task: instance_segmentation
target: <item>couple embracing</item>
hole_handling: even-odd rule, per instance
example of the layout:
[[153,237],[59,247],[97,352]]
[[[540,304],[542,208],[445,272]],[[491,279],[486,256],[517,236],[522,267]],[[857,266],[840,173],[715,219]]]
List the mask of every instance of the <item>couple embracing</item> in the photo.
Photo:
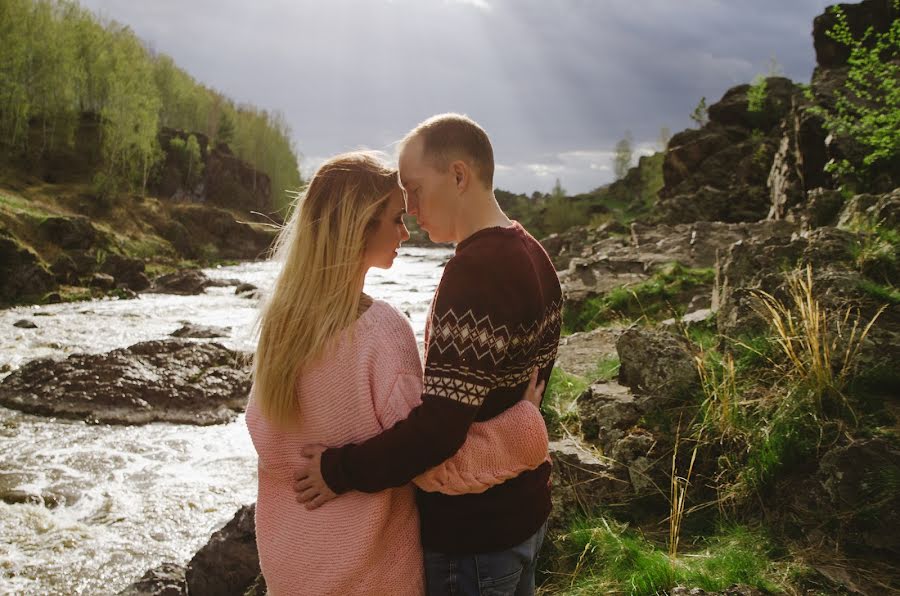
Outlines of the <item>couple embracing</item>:
[[[254,364],[254,383],[246,419],[259,459],[259,488],[256,517],[260,563],[270,594],[410,595],[431,594],[533,594],[535,566],[551,506],[546,431],[538,406],[555,360],[560,330],[561,291],[554,267],[539,242],[502,212],[493,195],[494,154],[485,130],[465,116],[447,113],[424,121],[401,141],[397,171],[366,152],[334,156],[317,170],[276,243],[276,256],[283,265],[260,316],[260,336]],[[409,321],[396,308],[362,293],[367,270],[391,267],[398,246],[409,237],[402,218],[404,212],[414,216],[433,241],[456,243],[455,254],[446,265],[427,319],[424,369]]]

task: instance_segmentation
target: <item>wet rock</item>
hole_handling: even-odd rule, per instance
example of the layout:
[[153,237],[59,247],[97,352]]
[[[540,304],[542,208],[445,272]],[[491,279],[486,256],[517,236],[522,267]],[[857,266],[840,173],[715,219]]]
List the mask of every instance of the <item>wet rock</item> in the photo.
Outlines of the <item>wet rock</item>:
[[197,552],[188,564],[185,576],[189,594],[213,594],[225,596],[242,596],[246,590],[255,584],[261,572],[259,564],[255,533],[255,505],[243,506],[226,525],[214,533],[207,544]]
[[70,217],[49,217],[38,224],[38,231],[44,238],[64,249],[88,249],[93,245],[98,235],[96,230],[88,218],[79,216]]
[[142,424],[159,421],[204,425],[230,422],[245,406],[250,387],[249,370],[242,362],[242,356],[215,343],[199,343],[177,340],[144,342],[103,354],[86,355],[78,354],[61,361],[42,359],[29,362],[0,382],[0,405],[33,414],[116,424]]
[[13,323],[13,326],[16,327],[26,329],[35,329],[39,327],[32,321],[27,319],[20,319]]
[[262,292],[255,285],[248,283],[242,283],[235,288],[235,295],[241,296],[241,297],[253,300],[259,300],[262,296]]
[[211,338],[230,337],[231,327],[226,327],[208,326],[185,323],[183,326],[170,334],[171,337],[182,338]]
[[184,567],[175,563],[164,563],[159,566],[146,572],[139,580],[120,592],[118,596],[186,596],[187,590]]
[[112,276],[116,281],[117,285],[123,285],[131,290],[140,292],[150,287],[151,283],[145,273],[145,265],[143,261],[139,259],[135,259],[112,253],[107,255],[101,267],[102,272]]
[[161,276],[154,281],[152,286],[149,292],[183,295],[197,295],[203,293],[207,287],[211,286],[212,282],[203,272],[195,270],[187,270]]
[[231,278],[227,279],[214,278],[210,278],[208,287],[239,287],[242,283],[240,280]]
[[98,288],[105,291],[112,290],[115,286],[115,279],[110,275],[103,273],[96,273],[91,277],[90,286]]
[[698,387],[698,375],[690,342],[683,337],[666,332],[632,327],[625,331],[617,340],[617,349],[621,363],[619,371],[619,382],[642,394],[655,394],[670,399],[677,399],[685,396]]

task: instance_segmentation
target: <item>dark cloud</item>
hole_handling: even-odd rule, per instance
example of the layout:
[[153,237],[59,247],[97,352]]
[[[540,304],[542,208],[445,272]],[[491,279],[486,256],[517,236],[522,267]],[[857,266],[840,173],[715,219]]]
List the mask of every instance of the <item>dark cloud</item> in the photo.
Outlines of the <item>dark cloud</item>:
[[650,149],[664,126],[675,132],[690,125],[689,115],[701,96],[715,102],[728,88],[766,72],[773,57],[787,77],[808,82],[814,63],[811,33],[812,19],[829,4],[824,0],[640,0],[354,0],[306,1],[276,0],[210,0],[135,2],[128,0],[82,0],[82,5],[128,25],[158,51],[168,54],[198,79],[237,100],[284,112],[307,170],[327,155],[361,146],[384,149],[422,119],[443,111],[465,112],[480,122],[493,137],[498,163],[497,185],[517,191],[548,190],[558,176],[570,192],[586,191],[612,179],[607,157],[618,139],[630,130],[639,146]]

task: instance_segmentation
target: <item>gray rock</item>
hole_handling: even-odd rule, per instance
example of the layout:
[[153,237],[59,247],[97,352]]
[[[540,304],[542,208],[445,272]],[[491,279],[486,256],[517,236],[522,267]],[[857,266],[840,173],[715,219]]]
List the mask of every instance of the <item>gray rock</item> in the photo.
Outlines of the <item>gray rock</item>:
[[32,321],[27,319],[20,319],[13,323],[14,327],[26,329],[35,329],[39,327]]
[[571,439],[551,442],[549,450],[552,463],[552,492],[553,508],[549,522],[550,534],[566,531],[568,522],[574,517],[580,514],[591,514],[597,507],[623,501],[632,495],[631,484],[624,473],[624,469],[604,460],[599,459],[588,450]]
[[617,349],[621,364],[619,372],[619,382],[629,387],[637,393],[654,395],[667,399],[680,399],[698,388],[699,379],[690,342],[685,338],[663,331],[657,331],[632,327],[625,331],[617,340]]
[[171,337],[182,338],[214,338],[229,337],[232,329],[229,327],[205,326],[188,323],[184,323],[180,328],[170,334]]
[[208,543],[196,553],[187,566],[186,581],[189,594],[212,594],[224,596],[241,596],[257,582],[260,572],[255,532],[255,505],[241,507],[227,524],[212,535]]
[[22,246],[11,236],[7,234],[4,230],[0,229],[0,305],[9,304],[28,299],[36,299],[45,293],[57,289],[57,283],[54,276],[44,268],[39,258],[30,250]]
[[577,402],[582,434],[585,439],[599,446],[605,454],[610,454],[615,443],[625,436],[626,432],[638,421],[645,411],[643,404],[628,388],[613,381],[606,383],[594,383],[579,397]]
[[213,285],[212,281],[201,271],[193,270],[187,270],[161,276],[154,281],[153,285],[149,291],[155,293],[163,293],[181,295],[197,295],[203,293],[207,287]]
[[251,294],[258,293],[258,287],[253,284],[247,283],[241,283],[236,286],[235,291],[235,295]]
[[101,271],[114,277],[118,285],[123,285],[129,289],[135,291],[142,291],[150,287],[151,283],[145,273],[145,266],[143,261],[139,259],[135,259],[112,253],[107,255],[101,267]]
[[85,355],[77,353],[62,361],[42,359],[29,362],[0,382],[0,405],[37,415],[82,419],[94,422],[118,424],[142,424],[159,421],[204,425],[229,422],[245,407],[250,387],[249,370],[241,362],[242,356],[215,343],[199,343],[175,340],[145,342],[104,354]]
[[184,566],[173,563],[164,563],[159,566],[146,572],[139,580],[120,592],[118,596],[187,596],[187,589]]
[[115,286],[115,279],[110,275],[103,273],[94,273],[90,281],[90,286],[98,288],[105,291],[112,290]]
[[616,356],[615,342],[622,330],[622,328],[600,328],[585,332],[576,333],[561,338],[558,347],[556,366],[568,373],[587,378],[596,370],[599,361]]
[[629,433],[615,444],[610,454],[611,459],[618,464],[628,468],[628,477],[635,493],[639,495],[645,495],[652,494],[658,491],[661,481],[656,473],[657,478],[653,477],[654,460],[658,457],[653,452],[658,441],[648,432],[643,430],[637,430]]
[[792,506],[797,518],[810,525],[831,524],[824,528],[834,540],[848,546],[889,553],[900,551],[900,535],[895,531],[900,525],[900,493],[897,489],[897,480],[900,476],[900,450],[888,440],[877,438],[861,440],[849,445],[836,447],[823,456],[813,477],[800,490],[791,490]]
[[80,216],[72,216],[70,217],[49,217],[40,222],[38,226],[38,232],[47,240],[65,249],[88,249],[93,245],[98,235],[96,230],[88,218]]

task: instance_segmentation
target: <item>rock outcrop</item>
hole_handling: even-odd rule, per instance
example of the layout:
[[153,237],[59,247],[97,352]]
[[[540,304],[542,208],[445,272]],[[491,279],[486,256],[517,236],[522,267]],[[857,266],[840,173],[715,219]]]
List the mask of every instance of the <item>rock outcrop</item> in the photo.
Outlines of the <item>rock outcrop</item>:
[[39,300],[42,295],[57,288],[57,284],[53,275],[42,265],[38,256],[28,249],[22,246],[11,236],[0,229],[0,305],[9,304],[24,300]]
[[188,594],[195,596],[244,596],[248,594],[264,595],[266,591],[259,564],[255,533],[255,504],[240,508],[229,522],[212,534],[208,542],[193,557],[186,567],[172,563],[165,563],[149,571],[139,580],[121,592],[118,596],[182,596]]
[[242,363],[242,355],[217,344],[173,340],[145,342],[104,354],[90,355],[78,354],[61,361],[40,359],[29,362],[0,382],[0,405],[38,415],[82,419],[93,422],[117,424],[143,424],[159,421],[204,425],[230,422],[245,407],[250,387],[249,369]]

